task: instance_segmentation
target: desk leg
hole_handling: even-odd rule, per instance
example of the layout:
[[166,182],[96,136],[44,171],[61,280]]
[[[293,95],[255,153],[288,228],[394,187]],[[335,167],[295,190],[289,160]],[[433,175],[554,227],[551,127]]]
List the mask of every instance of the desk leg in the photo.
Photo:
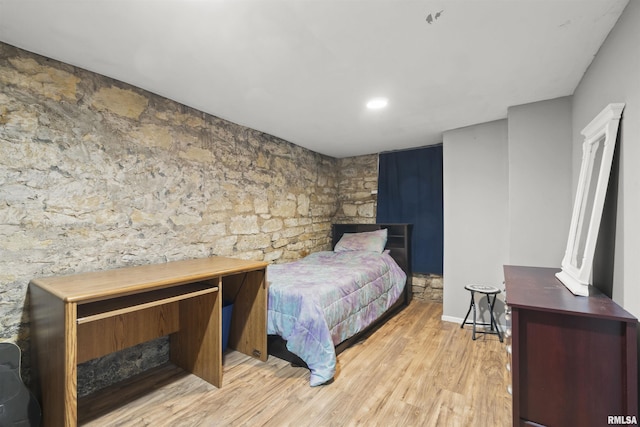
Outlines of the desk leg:
[[43,426],[75,426],[77,422],[77,376],[76,303],[66,303],[60,299],[36,286],[30,286],[31,308],[31,336],[33,365],[35,369],[35,377],[39,388],[38,393],[42,404],[43,420]]
[[266,272],[264,269],[223,277],[224,298],[235,296],[229,340],[229,347],[265,362],[268,356],[267,349],[267,299]]
[[220,292],[216,292],[180,301],[179,312],[180,331],[170,335],[170,358],[173,363],[187,371],[192,373],[219,388],[222,383],[222,349],[221,310],[222,304]]

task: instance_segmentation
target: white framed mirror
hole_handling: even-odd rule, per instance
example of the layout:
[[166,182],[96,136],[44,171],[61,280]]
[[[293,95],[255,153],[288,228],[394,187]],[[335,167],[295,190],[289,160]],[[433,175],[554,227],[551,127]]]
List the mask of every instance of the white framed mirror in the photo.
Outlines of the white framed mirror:
[[596,242],[601,220],[604,203],[618,131],[619,123],[625,103],[613,103],[604,108],[581,132],[584,138],[582,159],[577,191],[573,209],[567,245],[561,266],[563,270],[555,275],[574,295],[588,296]]

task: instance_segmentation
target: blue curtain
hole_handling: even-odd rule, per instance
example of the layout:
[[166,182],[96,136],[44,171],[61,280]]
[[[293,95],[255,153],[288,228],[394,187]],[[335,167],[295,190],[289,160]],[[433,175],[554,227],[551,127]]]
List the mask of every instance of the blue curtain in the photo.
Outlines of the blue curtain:
[[443,201],[442,160],[443,150],[441,144],[418,149],[383,153],[379,155],[377,223],[413,223],[412,244],[412,267],[414,272],[422,273],[443,274]]

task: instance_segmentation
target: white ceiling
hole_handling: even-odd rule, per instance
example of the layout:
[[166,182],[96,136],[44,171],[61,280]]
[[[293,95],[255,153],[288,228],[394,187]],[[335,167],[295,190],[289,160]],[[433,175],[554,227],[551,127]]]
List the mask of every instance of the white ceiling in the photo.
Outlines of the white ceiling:
[[[443,131],[506,117],[507,107],[572,94],[587,67],[629,0],[262,0],[0,0],[0,41],[131,84],[227,120],[262,131],[323,154],[342,157],[441,143]],[[388,108],[375,111],[365,109],[366,102],[375,95],[389,98]]]

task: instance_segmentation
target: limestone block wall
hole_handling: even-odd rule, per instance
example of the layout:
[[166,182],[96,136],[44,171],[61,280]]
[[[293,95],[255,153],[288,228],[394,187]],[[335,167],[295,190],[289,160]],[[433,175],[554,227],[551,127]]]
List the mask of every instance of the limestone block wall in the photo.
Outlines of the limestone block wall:
[[[217,118],[129,85],[0,43],[0,341],[16,341],[23,350],[23,377],[29,383],[29,317],[28,282],[34,278],[201,257],[219,255],[281,263],[330,247],[331,222],[375,222],[378,158],[377,154],[340,159],[320,155],[275,137]],[[161,339],[82,364],[79,369],[78,384],[81,395],[168,361],[168,340]],[[419,300],[429,286],[414,279],[414,292]]]
[[442,303],[443,297],[443,276],[435,274],[428,274],[414,273],[412,281],[413,299],[429,302]]
[[338,207],[336,215],[336,223],[376,223],[376,216],[377,203],[376,196],[372,192],[377,191],[378,177],[378,155],[374,154],[345,158],[339,160],[339,182]]
[[[0,340],[17,341],[23,349],[24,370],[28,381],[29,339],[28,281],[33,278],[217,255],[282,263],[330,246],[330,227],[338,207],[338,160],[323,156],[272,136],[217,118],[120,82],[0,43]],[[167,360],[167,340],[160,340],[81,365],[78,381],[81,395]]]

